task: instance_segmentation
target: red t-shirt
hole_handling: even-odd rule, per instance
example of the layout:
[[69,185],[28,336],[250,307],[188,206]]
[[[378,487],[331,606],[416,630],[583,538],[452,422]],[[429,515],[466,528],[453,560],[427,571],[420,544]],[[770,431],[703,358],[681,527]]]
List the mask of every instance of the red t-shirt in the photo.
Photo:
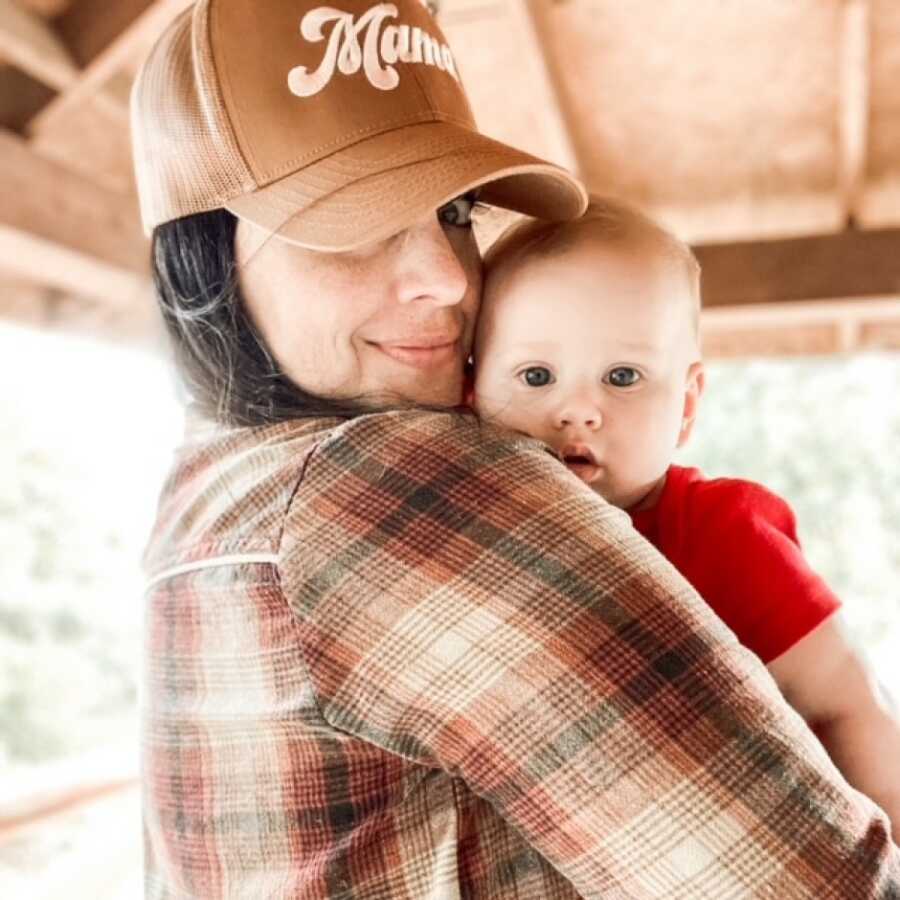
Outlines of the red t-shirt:
[[731,478],[706,479],[698,469],[670,466],[660,499],[652,509],[629,513],[637,530],[669,559],[745,646],[754,651],[767,664],[811,631],[841,606],[840,600],[810,568],[802,554],[796,532],[795,516],[786,502],[757,483]]

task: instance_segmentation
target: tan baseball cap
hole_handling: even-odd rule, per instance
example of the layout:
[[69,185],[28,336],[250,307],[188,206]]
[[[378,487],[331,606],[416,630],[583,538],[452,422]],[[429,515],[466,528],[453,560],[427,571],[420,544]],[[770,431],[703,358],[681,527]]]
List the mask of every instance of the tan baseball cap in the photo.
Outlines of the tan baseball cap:
[[313,249],[345,250],[392,235],[461,194],[482,185],[482,201],[552,221],[576,218],[588,203],[583,187],[566,171],[478,133],[452,54],[431,13],[420,0],[374,3],[369,0],[313,0],[200,0],[178,17],[154,47],[136,78],[131,101],[132,133],[139,198],[145,232],[176,218],[221,207],[290,241]]

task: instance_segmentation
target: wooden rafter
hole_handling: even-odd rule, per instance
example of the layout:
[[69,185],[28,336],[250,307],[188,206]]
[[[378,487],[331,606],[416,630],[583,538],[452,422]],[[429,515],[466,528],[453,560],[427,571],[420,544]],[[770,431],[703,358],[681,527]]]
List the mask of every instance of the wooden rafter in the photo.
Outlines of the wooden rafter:
[[[82,103],[64,110],[54,117],[44,122],[40,130],[29,129],[32,147],[40,154],[54,160],[104,186],[125,193],[134,193],[134,180],[130,133],[122,112],[127,109],[127,87],[131,84],[122,76],[117,76],[104,87],[105,102],[96,95],[86,97]],[[111,100],[118,97],[114,104]]]
[[698,246],[694,248],[703,270],[704,306],[713,307],[833,298],[845,299],[858,297],[900,295],[900,228],[868,231],[849,230],[840,234],[782,240]]
[[8,132],[0,132],[0,194],[5,198],[0,207],[0,267],[21,277],[53,285],[73,293],[103,298],[116,303],[128,304],[145,292],[148,284],[148,254],[146,240],[141,232],[136,204],[132,198],[92,184],[66,168],[38,155],[20,137]]
[[20,5],[40,15],[45,18],[50,18],[58,16],[69,8],[75,0],[19,0]]
[[71,85],[57,96],[32,122],[29,133],[38,135],[45,129],[52,129],[55,120],[94,95],[106,96],[106,101],[119,108],[119,113],[124,121],[127,116],[127,108],[114,97],[102,93],[103,86],[121,71],[132,68],[136,60],[143,56],[176,15],[192,4],[192,0],[156,0],[135,18],[90,61]]
[[[477,23],[489,31],[502,30],[504,42],[512,42],[518,50],[516,57],[522,68],[516,70],[516,85],[526,84],[531,108],[539,111],[540,126],[545,143],[542,154],[574,172],[579,172],[579,161],[569,125],[561,104],[555,76],[551,69],[541,36],[541,22],[538,15],[539,6],[527,0],[434,0],[430,5],[438,21],[445,30]],[[457,52],[460,56],[465,54],[464,43],[460,43]],[[451,35],[451,47],[456,45]]]
[[840,353],[876,349],[900,350],[900,229],[865,232],[852,230],[840,234],[798,239],[702,246],[694,248],[703,270],[703,353],[711,358]]
[[75,83],[78,75],[78,68],[73,57],[59,36],[46,21],[34,12],[24,8],[13,0],[0,0],[0,57],[17,66],[39,81],[57,90],[65,90]]
[[144,13],[153,5],[154,0],[77,0],[55,22],[58,31],[82,69],[87,66],[109,47]]
[[[20,836],[22,831],[98,801],[135,788],[138,782],[138,763],[132,748],[114,744],[98,747],[90,752],[62,760],[45,763],[37,769],[21,771],[17,775],[5,772],[0,777],[0,795],[3,799],[0,815],[0,846],[6,847]],[[100,894],[83,894],[79,889],[77,896],[100,896]],[[42,891],[33,896],[50,897]]]
[[704,356],[708,358],[780,356],[841,353],[871,350],[900,350],[900,296],[879,298],[875,297],[850,300],[799,301],[792,303],[753,304],[737,307],[716,307],[703,312],[701,323]]
[[581,170],[577,150],[561,104],[558,90],[540,35],[541,24],[537,16],[532,0],[507,0],[507,7],[520,39],[522,64],[530,66],[534,105],[542,110],[542,122],[550,140],[551,154],[555,162],[576,173]]
[[128,779],[112,780],[106,783],[74,786],[68,790],[51,797],[34,799],[18,813],[11,815],[0,815],[0,846],[9,843],[26,830],[45,823],[46,821],[85,807],[103,798],[137,788],[140,782],[136,776]]
[[20,132],[24,130],[27,124],[52,98],[54,92],[52,88],[30,76],[17,66],[0,63],[0,122],[2,126]]
[[839,161],[838,184],[847,220],[852,222],[856,217],[864,186],[868,135],[870,45],[870,0],[843,0],[840,13],[840,25],[841,29],[839,71]]

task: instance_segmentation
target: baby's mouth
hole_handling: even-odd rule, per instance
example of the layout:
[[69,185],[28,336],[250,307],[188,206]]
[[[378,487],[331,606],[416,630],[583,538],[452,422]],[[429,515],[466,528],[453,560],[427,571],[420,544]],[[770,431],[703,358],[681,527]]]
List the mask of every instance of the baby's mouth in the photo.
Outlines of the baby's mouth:
[[585,444],[573,443],[564,446],[558,453],[565,465],[585,483],[590,484],[596,477],[600,470],[600,464],[590,447]]

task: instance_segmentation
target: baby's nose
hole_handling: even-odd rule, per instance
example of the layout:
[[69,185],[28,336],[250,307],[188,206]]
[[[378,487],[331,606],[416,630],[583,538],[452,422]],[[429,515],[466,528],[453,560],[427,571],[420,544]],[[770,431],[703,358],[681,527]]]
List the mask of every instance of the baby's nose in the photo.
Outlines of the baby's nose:
[[601,427],[603,419],[600,411],[594,404],[586,402],[568,404],[560,410],[557,416],[557,427],[561,429],[566,428],[586,428],[593,431]]

